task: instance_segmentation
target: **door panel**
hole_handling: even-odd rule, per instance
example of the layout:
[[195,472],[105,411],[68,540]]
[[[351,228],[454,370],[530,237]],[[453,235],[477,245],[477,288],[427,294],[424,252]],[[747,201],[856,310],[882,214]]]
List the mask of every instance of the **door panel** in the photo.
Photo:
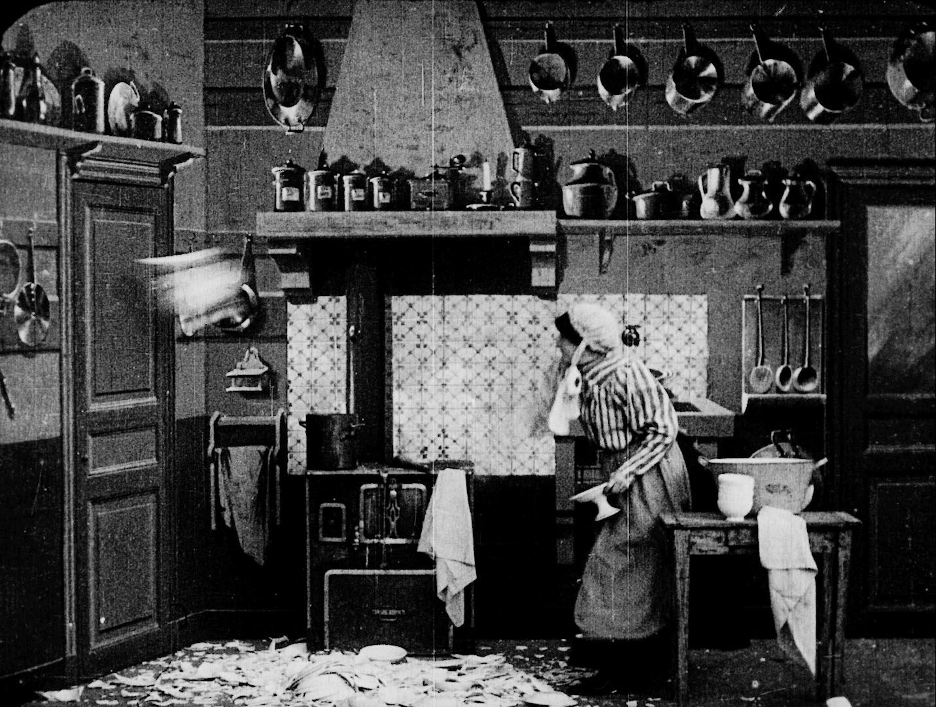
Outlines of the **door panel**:
[[132,662],[162,650],[162,627],[169,604],[172,541],[165,487],[170,467],[173,345],[171,319],[159,312],[155,293],[137,259],[171,254],[170,203],[166,188],[78,181],[73,182],[74,282],[74,337],[76,546],[77,642],[82,671],[87,674]]
[[842,224],[842,238],[832,246],[831,339],[839,345],[832,364],[835,389],[830,396],[828,427],[839,503],[864,521],[857,546],[850,596],[856,627],[867,634],[933,634],[936,605],[936,474],[936,285],[936,162],[906,161],[846,161],[831,163]]

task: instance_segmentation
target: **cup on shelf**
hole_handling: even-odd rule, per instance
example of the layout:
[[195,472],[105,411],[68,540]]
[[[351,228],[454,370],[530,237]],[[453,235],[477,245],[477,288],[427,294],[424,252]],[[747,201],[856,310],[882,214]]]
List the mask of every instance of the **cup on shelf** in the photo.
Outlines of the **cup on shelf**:
[[718,474],[718,488],[717,505],[720,512],[730,521],[740,521],[753,509],[754,478],[747,475],[728,473]]

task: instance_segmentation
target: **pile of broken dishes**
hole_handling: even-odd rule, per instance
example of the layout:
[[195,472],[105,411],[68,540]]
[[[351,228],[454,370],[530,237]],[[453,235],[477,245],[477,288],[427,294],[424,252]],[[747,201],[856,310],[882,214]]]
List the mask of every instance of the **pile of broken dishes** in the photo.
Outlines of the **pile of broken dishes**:
[[151,706],[210,705],[271,706],[284,705],[371,706],[518,706],[522,705],[571,706],[577,702],[532,675],[514,668],[502,654],[458,655],[441,659],[406,657],[393,661],[387,651],[309,653],[304,643],[289,644],[279,649],[276,639],[268,646],[259,648],[243,642],[202,642],[166,658],[151,662],[133,674],[117,672],[72,690],[43,692],[48,701],[80,702],[84,705],[128,705]]

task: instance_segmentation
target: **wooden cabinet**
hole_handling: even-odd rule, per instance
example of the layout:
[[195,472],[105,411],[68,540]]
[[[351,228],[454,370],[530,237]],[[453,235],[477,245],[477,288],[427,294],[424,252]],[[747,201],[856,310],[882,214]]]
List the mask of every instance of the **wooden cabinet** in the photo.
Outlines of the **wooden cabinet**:
[[934,378],[934,240],[936,233],[936,161],[854,160],[831,163],[844,236],[832,252],[830,289],[831,339],[837,346],[829,359],[830,375],[829,456],[836,476],[837,508],[848,511],[864,521],[857,542],[853,617],[861,633],[890,635],[916,633],[932,636],[936,593],[936,466],[936,390]]

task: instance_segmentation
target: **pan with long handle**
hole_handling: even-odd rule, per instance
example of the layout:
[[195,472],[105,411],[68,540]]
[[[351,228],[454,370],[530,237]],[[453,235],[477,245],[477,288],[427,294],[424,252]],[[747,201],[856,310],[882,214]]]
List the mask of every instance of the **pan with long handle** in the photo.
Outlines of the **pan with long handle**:
[[28,248],[27,275],[28,281],[24,283],[17,297],[14,309],[14,318],[17,328],[20,341],[27,346],[34,347],[42,343],[48,335],[50,324],[50,305],[48,297],[42,285],[36,283],[35,270],[35,254],[33,238],[33,228],[28,230]]
[[749,385],[752,393],[761,394],[768,392],[773,384],[774,376],[773,370],[765,364],[765,353],[762,308],[762,294],[764,286],[760,284],[756,287],[757,295],[756,305],[757,323],[757,360],[749,375]]

